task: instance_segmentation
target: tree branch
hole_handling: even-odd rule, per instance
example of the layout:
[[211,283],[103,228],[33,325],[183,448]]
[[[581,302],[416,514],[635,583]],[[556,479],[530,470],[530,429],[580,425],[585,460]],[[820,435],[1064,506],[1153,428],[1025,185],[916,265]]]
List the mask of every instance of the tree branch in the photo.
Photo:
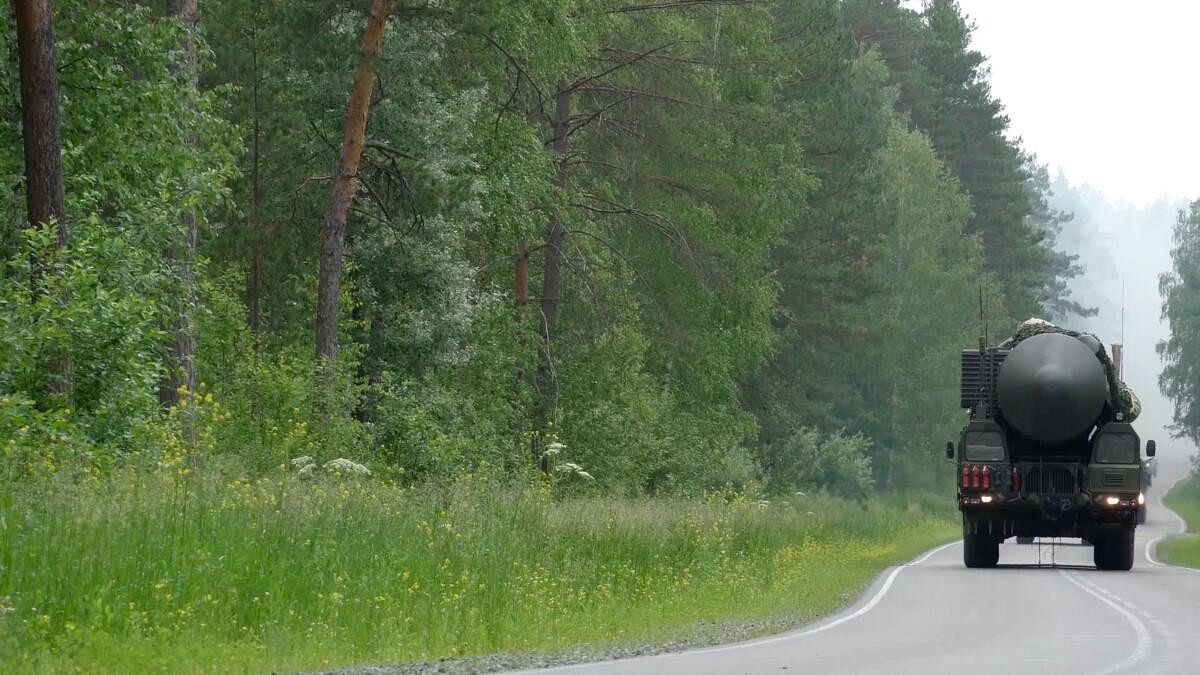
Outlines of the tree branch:
[[667,49],[680,43],[676,41],[659,46],[642,53],[637,54],[631,58],[621,62],[594,75],[582,78],[568,86],[564,93],[572,93],[591,82],[597,81],[621,69],[635,64],[659,52]]
[[612,9],[605,12],[609,14],[669,10],[708,6],[736,6],[771,5],[773,0],[673,0],[668,2],[628,5]]

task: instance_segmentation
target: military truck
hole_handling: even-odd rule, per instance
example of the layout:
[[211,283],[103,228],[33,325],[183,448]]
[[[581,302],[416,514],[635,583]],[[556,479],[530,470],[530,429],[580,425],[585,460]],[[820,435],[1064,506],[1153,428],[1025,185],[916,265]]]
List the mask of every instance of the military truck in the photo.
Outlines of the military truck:
[[[1034,537],[1076,537],[1094,545],[1094,565],[1105,570],[1130,570],[1134,559],[1134,533],[1140,509],[1145,502],[1140,438],[1130,423],[1139,408],[1132,413],[1120,402],[1137,399],[1112,377],[1102,345],[1091,335],[1062,332],[1043,333],[989,347],[982,338],[978,348],[961,352],[961,406],[970,413],[958,443],[949,442],[946,455],[957,460],[958,505],[963,517],[963,563],[970,568],[994,567],[998,561],[1000,543],[1011,536],[1028,542]],[[1154,457],[1155,441],[1146,442],[1145,456]]]

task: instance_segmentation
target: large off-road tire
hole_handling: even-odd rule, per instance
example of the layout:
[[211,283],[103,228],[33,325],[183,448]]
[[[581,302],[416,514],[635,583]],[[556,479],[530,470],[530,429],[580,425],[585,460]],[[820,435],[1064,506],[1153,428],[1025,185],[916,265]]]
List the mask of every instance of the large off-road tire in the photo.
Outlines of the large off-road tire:
[[965,533],[963,540],[963,555],[964,565],[969,568],[988,568],[997,566],[999,555],[999,540],[993,536],[981,534],[973,534]]
[[1098,569],[1105,570],[1127,571],[1132,568],[1134,556],[1134,529],[1130,527],[1122,531],[1094,537],[1094,563]]
[[1110,569],[1110,552],[1107,543],[1107,537],[1093,536],[1093,557],[1094,563],[1097,569],[1102,570]]

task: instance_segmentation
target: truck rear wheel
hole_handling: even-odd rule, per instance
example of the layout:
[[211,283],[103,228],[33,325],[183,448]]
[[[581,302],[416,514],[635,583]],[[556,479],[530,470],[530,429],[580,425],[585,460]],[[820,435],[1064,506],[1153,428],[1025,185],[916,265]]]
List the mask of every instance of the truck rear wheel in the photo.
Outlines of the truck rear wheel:
[[963,552],[964,565],[969,568],[988,568],[997,566],[999,555],[999,541],[994,537],[989,535],[965,533],[963,539]]
[[1097,568],[1103,570],[1110,570],[1127,571],[1132,568],[1134,555],[1134,531],[1132,527],[1119,532],[1094,537],[1094,562]]

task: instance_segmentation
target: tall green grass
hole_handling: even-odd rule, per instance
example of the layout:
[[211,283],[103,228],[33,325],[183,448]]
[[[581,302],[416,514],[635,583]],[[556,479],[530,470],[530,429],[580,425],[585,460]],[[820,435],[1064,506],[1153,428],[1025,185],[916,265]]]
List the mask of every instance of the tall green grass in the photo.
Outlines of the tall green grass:
[[1200,476],[1193,474],[1173,487],[1163,501],[1186,521],[1188,530],[1186,534],[1166,540],[1158,546],[1164,560],[1172,564],[1200,568]]
[[696,500],[579,498],[555,502],[547,490],[473,476],[447,485],[406,488],[373,481],[305,482],[285,475],[248,482],[180,472],[132,472],[108,478],[7,486],[0,497],[0,671],[286,670],[427,659],[511,650],[550,650],[579,643],[658,639],[686,632],[696,622],[787,615],[813,618],[845,604],[878,570],[957,534],[953,519],[933,501],[860,505],[818,496],[768,502],[727,496]]

